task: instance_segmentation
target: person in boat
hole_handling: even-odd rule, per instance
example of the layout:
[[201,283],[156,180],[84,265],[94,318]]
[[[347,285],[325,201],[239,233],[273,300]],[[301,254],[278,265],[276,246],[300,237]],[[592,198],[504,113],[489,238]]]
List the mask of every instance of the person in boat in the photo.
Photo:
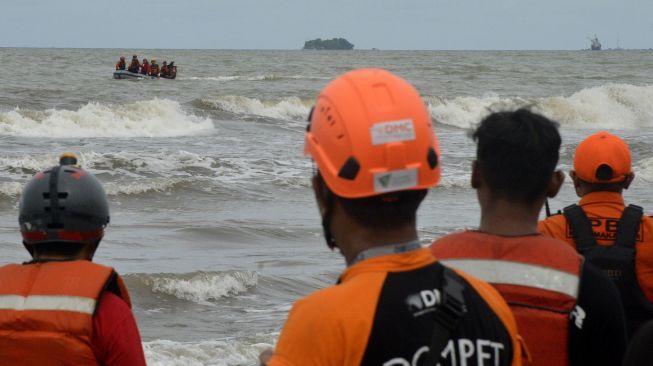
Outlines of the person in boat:
[[167,61],[163,61],[160,72],[160,76],[163,78],[167,78],[170,77],[170,70],[167,64]]
[[156,59],[152,59],[150,65],[149,75],[152,76],[159,76],[160,69],[158,64],[157,63]]
[[147,59],[148,58],[143,58],[143,60],[142,64],[140,68],[140,73],[144,75],[148,75],[150,70],[150,65]]
[[322,90],[310,115],[305,140],[305,152],[316,162],[312,184],[328,248],[340,250],[348,266],[336,285],[318,291],[295,303],[282,330],[275,350],[267,366],[337,365],[341,366],[368,365],[522,365],[521,346],[514,319],[506,303],[490,285],[466,274],[446,268],[433,257],[427,248],[422,248],[416,228],[416,211],[429,190],[438,183],[440,176],[439,149],[429,112],[414,86],[383,69],[357,69],[338,77]]
[[137,55],[133,55],[131,62],[128,68],[128,71],[134,73],[138,73],[139,71],[140,63],[137,57]]
[[624,313],[617,288],[602,271],[588,263],[565,242],[540,234],[537,229],[538,217],[547,197],[555,197],[564,179],[562,172],[555,169],[558,162],[561,139],[556,123],[547,118],[524,109],[494,113],[485,118],[471,136],[477,144],[476,159],[472,162],[471,185],[476,191],[481,211],[479,228],[443,236],[432,244],[433,255],[444,263],[489,282],[501,293],[512,309],[532,360],[529,366],[611,366],[620,365],[626,346],[626,335]]
[[122,55],[117,63],[116,62],[115,69],[118,70],[125,70],[126,68],[126,64],[124,55],[123,57]]
[[0,267],[0,363],[4,365],[123,365],[146,366],[140,335],[131,308],[129,295],[122,279],[113,268],[92,262],[109,221],[109,207],[104,189],[96,178],[77,164],[77,158],[72,154],[65,154],[60,157],[59,165],[44,170],[36,174],[24,187],[20,202],[18,219],[25,248],[33,260],[20,264],[8,264]]
[[632,167],[631,153],[627,143],[615,135],[602,131],[589,136],[578,145],[575,151],[573,163],[574,170],[568,172],[580,201],[565,208],[561,213],[551,216],[540,222],[539,229],[542,233],[564,241],[584,256],[587,261],[600,267],[615,283],[620,291],[626,314],[628,332],[631,337],[640,325],[653,318],[653,218],[644,214],[641,206],[624,204],[623,191],[629,188],[635,177]]

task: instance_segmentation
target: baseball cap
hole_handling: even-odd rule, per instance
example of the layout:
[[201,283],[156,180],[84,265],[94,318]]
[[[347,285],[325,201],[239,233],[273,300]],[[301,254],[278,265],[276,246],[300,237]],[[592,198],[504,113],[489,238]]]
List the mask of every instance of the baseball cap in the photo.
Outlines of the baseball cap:
[[588,137],[580,143],[576,149],[574,159],[574,170],[579,178],[589,183],[617,183],[623,181],[627,175],[631,173],[631,155],[627,144],[620,138],[605,131],[601,131]]

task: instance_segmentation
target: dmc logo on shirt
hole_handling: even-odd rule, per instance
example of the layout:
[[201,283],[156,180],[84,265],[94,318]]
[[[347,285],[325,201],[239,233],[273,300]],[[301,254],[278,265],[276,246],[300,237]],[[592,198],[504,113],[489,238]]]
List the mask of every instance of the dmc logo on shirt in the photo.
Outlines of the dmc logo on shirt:
[[435,311],[435,306],[441,304],[441,293],[437,288],[432,290],[423,290],[418,293],[409,295],[406,299],[406,304],[408,307],[409,312],[411,312],[414,317],[416,317]]

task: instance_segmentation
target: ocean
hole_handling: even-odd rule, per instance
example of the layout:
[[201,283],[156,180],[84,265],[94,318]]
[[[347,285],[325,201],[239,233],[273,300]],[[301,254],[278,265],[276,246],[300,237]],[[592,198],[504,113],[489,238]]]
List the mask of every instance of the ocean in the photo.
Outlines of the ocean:
[[[447,233],[476,226],[479,218],[475,192],[469,187],[470,165],[476,148],[467,132],[489,112],[527,106],[559,122],[563,140],[559,169],[569,171],[575,145],[588,134],[605,129],[624,137],[632,148],[636,178],[624,197],[653,211],[653,72],[653,51],[288,51],[70,49],[0,49],[0,222],[0,264],[29,260],[18,231],[17,210],[22,187],[37,171],[56,164],[58,155],[68,150],[79,154],[81,164],[102,180],[110,199],[111,223],[94,261],[115,267],[124,277],[130,290],[149,365],[255,365],[259,351],[275,343],[292,303],[310,292],[333,284],[345,265],[340,254],[329,251],[322,238],[320,221],[310,188],[311,162],[302,155],[305,121],[316,94],[335,76],[356,67],[383,67],[403,76],[417,87],[435,120],[442,152],[443,176],[439,186],[431,190],[418,215],[418,225],[424,245]],[[120,54],[130,58],[132,53],[178,64],[177,80],[114,80],[111,73]],[[550,202],[554,211],[578,200],[568,178],[559,196]]]

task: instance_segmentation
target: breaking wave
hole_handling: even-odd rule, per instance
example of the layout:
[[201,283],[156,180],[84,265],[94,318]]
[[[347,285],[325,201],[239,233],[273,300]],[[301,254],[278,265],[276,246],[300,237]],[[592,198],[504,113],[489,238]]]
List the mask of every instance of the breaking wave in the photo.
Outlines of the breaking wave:
[[155,366],[202,366],[206,365],[217,366],[230,366],[254,364],[258,364],[258,357],[261,351],[272,346],[276,339],[276,335],[260,336],[255,339],[238,339],[212,340],[196,342],[178,342],[167,340],[156,340],[148,342],[143,342],[143,346],[148,365]]
[[[185,185],[208,191],[220,186],[238,187],[239,189],[248,184],[262,190],[260,182],[264,180],[274,187],[289,188],[308,187],[310,183],[307,173],[310,169],[310,162],[300,156],[295,159],[278,160],[273,158],[216,157],[179,150],[160,152],[115,152],[111,153],[83,152],[78,154],[80,164],[94,174],[102,181],[108,195],[135,195],[153,192],[166,192]],[[34,174],[55,164],[58,160],[58,154],[40,154],[36,155],[0,155],[0,196],[14,197],[20,194],[22,187]]]
[[165,273],[153,274],[130,274],[125,276],[128,286],[137,288],[143,286],[156,293],[172,296],[178,299],[190,301],[201,304],[208,304],[212,301],[218,300],[225,297],[231,297],[247,291],[258,284],[258,276],[256,272],[245,271],[209,272],[199,271],[195,272],[182,274]]
[[329,80],[329,77],[310,76],[296,75],[286,75],[268,74],[263,75],[225,75],[215,76],[193,77],[187,78],[190,80],[199,81],[216,81],[220,82],[237,81],[271,81],[288,79],[293,80],[299,80],[303,79],[314,80]]
[[211,119],[198,117],[184,112],[178,102],[164,99],[153,100],[121,105],[109,105],[92,102],[87,104],[76,110],[66,110],[50,109],[42,111],[16,109],[5,112],[0,112],[0,135],[10,135],[14,136],[64,138],[78,137],[166,137],[194,135],[215,129]]
[[264,117],[283,120],[298,121],[305,121],[310,111],[313,101],[311,100],[303,100],[297,97],[290,97],[275,101],[262,101],[258,99],[241,96],[220,96],[222,97],[200,99],[200,102],[204,107],[231,113],[238,115]]
[[564,128],[584,129],[588,128],[597,129],[634,129],[644,127],[653,127],[653,109],[649,107],[653,102],[653,86],[639,86],[624,84],[609,84],[597,87],[586,88],[569,96],[556,96],[540,98],[522,98],[518,97],[510,98],[494,96],[476,97],[461,97],[451,98],[429,97],[424,98],[432,115],[439,123],[464,128],[468,128],[477,123],[492,111],[509,110],[530,106],[534,112],[538,112],[561,123]]
[[640,179],[648,183],[653,183],[653,158],[648,158],[641,161],[635,166],[634,170],[636,175],[635,184],[637,184]]

